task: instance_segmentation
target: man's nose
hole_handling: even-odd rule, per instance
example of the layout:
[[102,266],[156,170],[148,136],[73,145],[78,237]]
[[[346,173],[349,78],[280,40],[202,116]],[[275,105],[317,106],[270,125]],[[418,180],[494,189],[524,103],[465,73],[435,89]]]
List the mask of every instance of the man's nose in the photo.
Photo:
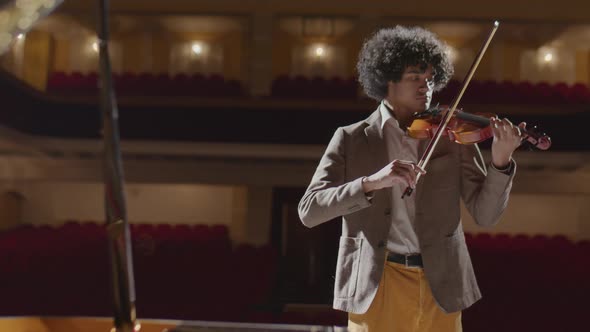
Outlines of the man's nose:
[[428,79],[424,79],[420,81],[420,84],[419,89],[423,90],[428,88]]

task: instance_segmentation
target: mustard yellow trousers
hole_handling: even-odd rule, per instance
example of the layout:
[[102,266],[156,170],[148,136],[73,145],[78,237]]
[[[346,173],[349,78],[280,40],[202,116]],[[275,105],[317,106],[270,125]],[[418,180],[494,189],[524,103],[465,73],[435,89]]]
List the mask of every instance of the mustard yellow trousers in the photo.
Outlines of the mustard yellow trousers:
[[351,332],[379,332],[383,331],[392,332],[462,332],[461,312],[447,314],[442,311],[433,298],[429,285],[425,277],[423,269],[410,267],[387,261],[385,265],[383,274],[375,297],[367,312],[363,314],[355,314],[349,313],[348,327]]

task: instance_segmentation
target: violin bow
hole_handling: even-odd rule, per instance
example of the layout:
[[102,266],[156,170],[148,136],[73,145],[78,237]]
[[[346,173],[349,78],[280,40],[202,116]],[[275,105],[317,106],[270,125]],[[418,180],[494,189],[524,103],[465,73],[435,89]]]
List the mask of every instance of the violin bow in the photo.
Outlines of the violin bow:
[[[424,170],[439,140],[453,115],[462,97],[487,49],[499,26],[499,21],[495,21],[491,30],[488,36],[471,66],[462,84],[458,95],[454,99],[449,110],[448,110],[432,138],[429,142],[417,165]],[[412,194],[413,190],[412,188],[408,186],[402,195],[402,199]],[[422,173],[418,173],[416,177],[416,183],[417,183]]]

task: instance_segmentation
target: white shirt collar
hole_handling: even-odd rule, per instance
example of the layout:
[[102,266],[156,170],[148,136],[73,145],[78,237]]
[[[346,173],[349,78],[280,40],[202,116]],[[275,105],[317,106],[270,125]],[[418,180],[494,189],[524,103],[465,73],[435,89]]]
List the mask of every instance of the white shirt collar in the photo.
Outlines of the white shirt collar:
[[384,129],[387,122],[391,122],[391,124],[395,127],[400,129],[398,120],[394,117],[392,113],[388,108],[389,107],[392,111],[394,107],[385,100],[383,100],[381,104],[380,110],[382,119],[381,126],[382,131]]

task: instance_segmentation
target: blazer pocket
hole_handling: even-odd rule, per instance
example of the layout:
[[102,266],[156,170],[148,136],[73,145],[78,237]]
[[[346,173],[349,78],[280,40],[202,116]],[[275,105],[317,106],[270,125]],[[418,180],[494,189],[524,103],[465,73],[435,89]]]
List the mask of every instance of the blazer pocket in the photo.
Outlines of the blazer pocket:
[[360,258],[360,254],[363,238],[345,237],[341,237],[340,242],[337,260],[337,265],[336,272],[334,293],[336,298],[349,298],[354,296],[356,289],[359,271]]
[[460,242],[465,242],[464,231],[460,228],[456,229],[453,233],[446,236],[445,237],[445,242],[447,246],[457,246],[455,245],[462,243]]

